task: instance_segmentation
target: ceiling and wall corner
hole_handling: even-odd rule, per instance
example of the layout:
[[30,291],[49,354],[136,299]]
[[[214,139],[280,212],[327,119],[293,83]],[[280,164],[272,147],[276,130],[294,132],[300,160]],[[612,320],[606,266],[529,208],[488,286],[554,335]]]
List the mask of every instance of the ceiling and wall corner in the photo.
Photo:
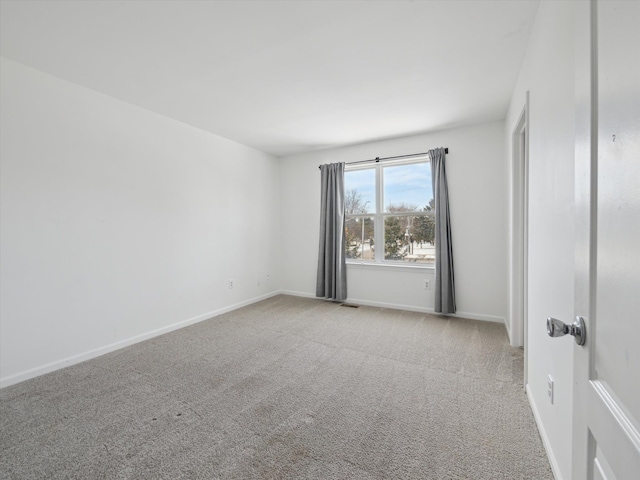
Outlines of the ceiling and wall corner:
[[361,2],[287,1],[246,2],[240,1],[25,1],[3,0],[0,4],[0,44],[2,56],[66,80],[175,119],[195,127],[277,156],[415,134],[504,119],[538,5],[538,0],[496,1]]

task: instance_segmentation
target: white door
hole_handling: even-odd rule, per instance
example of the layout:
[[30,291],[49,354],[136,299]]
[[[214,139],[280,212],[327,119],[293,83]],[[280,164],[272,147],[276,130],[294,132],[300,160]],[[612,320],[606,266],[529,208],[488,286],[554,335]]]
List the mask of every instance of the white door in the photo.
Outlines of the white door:
[[576,49],[576,244],[575,315],[586,317],[586,344],[582,347],[574,344],[574,376],[573,479],[640,479],[640,83],[640,2],[627,0],[596,0],[578,6]]

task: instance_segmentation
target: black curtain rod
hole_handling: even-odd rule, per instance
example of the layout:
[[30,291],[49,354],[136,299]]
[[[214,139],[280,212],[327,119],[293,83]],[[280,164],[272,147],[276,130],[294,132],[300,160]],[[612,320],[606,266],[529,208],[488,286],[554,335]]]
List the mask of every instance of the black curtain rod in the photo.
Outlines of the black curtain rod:
[[[381,158],[377,157],[374,159],[363,160],[361,161],[347,162],[346,165],[350,165],[366,163],[372,162],[379,163],[380,161],[404,158],[409,158],[419,156],[423,156],[428,155],[428,151],[423,153],[418,153],[405,155],[386,157]],[[448,146],[445,150],[445,154],[449,153]],[[321,166],[317,167],[321,169]]]

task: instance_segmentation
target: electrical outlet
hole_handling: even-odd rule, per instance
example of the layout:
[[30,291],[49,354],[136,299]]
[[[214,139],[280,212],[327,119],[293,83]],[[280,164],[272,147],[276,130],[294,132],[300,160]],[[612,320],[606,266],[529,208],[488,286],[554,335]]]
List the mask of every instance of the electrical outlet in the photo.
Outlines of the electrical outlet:
[[228,287],[229,289],[233,289],[234,287],[234,280],[230,279],[228,282]]
[[426,290],[430,290],[431,288],[431,284],[429,280],[424,280],[424,289]]
[[265,275],[267,281],[270,281],[271,277],[271,274],[267,273],[266,276]]
[[554,401],[554,381],[550,374],[549,374],[547,378],[547,394],[549,398],[550,403],[553,405]]

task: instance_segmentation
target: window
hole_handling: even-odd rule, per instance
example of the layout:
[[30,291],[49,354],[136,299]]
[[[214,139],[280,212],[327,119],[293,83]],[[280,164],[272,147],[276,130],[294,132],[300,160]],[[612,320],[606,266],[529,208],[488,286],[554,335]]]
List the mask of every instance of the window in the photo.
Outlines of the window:
[[430,166],[428,158],[423,157],[417,160],[361,166],[347,167],[345,174],[345,244],[347,260],[362,262],[399,264],[433,264],[435,257],[435,230],[434,207]]

